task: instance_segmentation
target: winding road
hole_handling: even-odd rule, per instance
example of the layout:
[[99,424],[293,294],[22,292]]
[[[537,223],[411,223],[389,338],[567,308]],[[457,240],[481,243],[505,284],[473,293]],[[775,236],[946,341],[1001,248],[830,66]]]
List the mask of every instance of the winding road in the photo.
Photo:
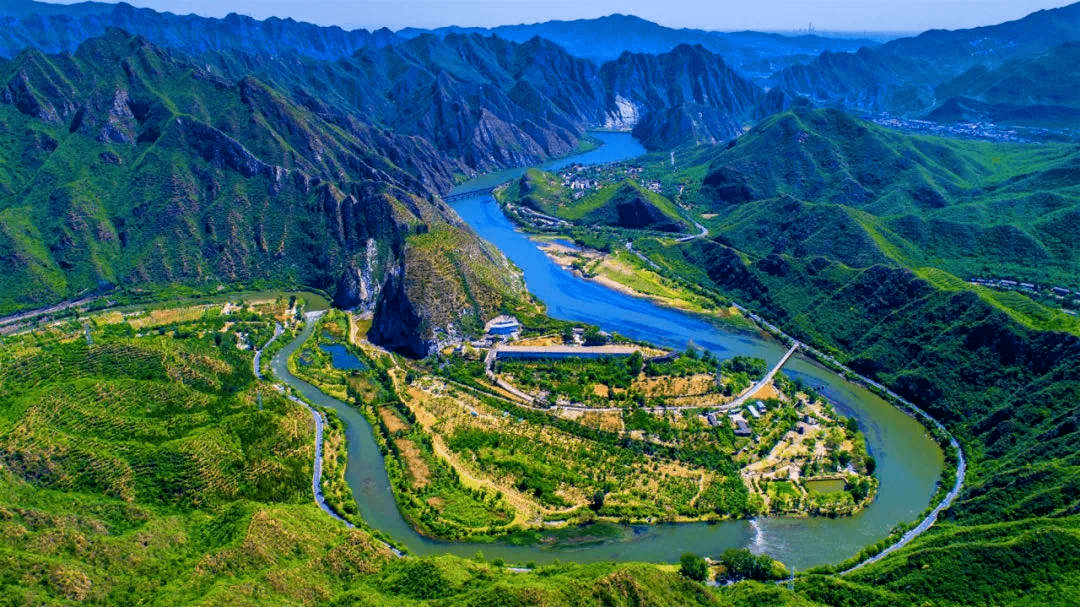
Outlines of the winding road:
[[[941,512],[950,507],[962,490],[966,477],[966,460],[962,447],[949,430],[939,421],[909,401],[885,386],[867,377],[851,372],[859,382],[876,389],[903,406],[911,416],[935,427],[949,437],[950,446],[957,455],[957,468],[953,487],[937,505],[914,527],[908,531],[898,540],[879,553],[839,573],[839,575],[849,574],[869,564],[878,562],[893,552],[902,548],[933,526]],[[818,359],[835,367],[851,371],[835,358],[810,346],[801,343],[789,336],[775,325],[736,302],[731,303],[746,317],[775,335],[792,342],[792,347],[762,382],[767,382],[800,347]],[[643,254],[633,249],[629,241],[626,248],[635,254],[645,262],[658,269],[657,264]],[[740,404],[760,387],[756,385],[730,405],[735,406],[736,401]]]
[[845,575],[853,572],[867,565],[880,561],[891,553],[905,546],[917,537],[929,529],[936,521],[940,513],[950,506],[961,491],[966,473],[966,460],[958,442],[950,434],[950,444],[958,455],[958,462],[956,478],[954,486],[941,502],[915,527],[908,531],[896,542],[877,554],[843,571],[838,575]]
[[[497,355],[497,348],[490,348],[485,358],[485,375],[497,386],[523,401],[515,404],[524,408],[538,411],[553,412],[559,410],[584,413],[594,412],[623,412],[626,407],[591,407],[578,404],[556,405],[549,407],[535,407],[535,397],[528,395],[495,374],[493,370],[494,361]],[[647,407],[642,409],[652,413],[662,413],[670,411],[696,410],[726,412],[740,407],[751,397],[771,382],[775,376],[802,344],[794,340],[793,345],[775,365],[767,372],[765,376],[738,395],[732,402],[714,406],[690,405],[658,407]]]
[[[350,528],[355,527],[352,523],[346,520],[333,511],[326,502],[321,487],[323,456],[324,419],[321,413],[299,398],[287,392],[285,386],[278,384],[274,384],[274,388],[291,401],[304,407],[311,413],[315,427],[315,450],[312,481],[312,488],[316,503],[327,514]],[[281,323],[276,323],[273,337],[260,349],[256,351],[253,361],[253,369],[256,379],[265,379],[261,372],[260,366],[262,353],[268,347],[285,331]],[[313,312],[305,315],[309,322],[313,322],[322,316],[323,312]]]
[[[966,470],[966,465],[964,457],[959,445],[950,435],[950,443],[957,454],[958,458],[956,481],[951,491],[934,507],[932,511],[895,543],[878,555],[847,570],[843,573],[854,571],[868,563],[875,562],[907,544],[934,524],[940,513],[950,506],[958,495],[962,487]],[[674,548],[683,551],[688,544],[693,544],[698,538],[708,536],[712,542],[709,528],[702,528],[699,532],[697,527],[689,526],[682,528],[674,528],[676,532],[680,529],[687,529],[692,531],[693,535],[679,536],[665,532],[658,540],[650,540],[647,544],[651,547],[657,543],[667,540],[669,536],[676,539],[679,543]],[[747,318],[757,322],[776,336],[788,339],[790,343],[795,343],[797,347],[803,348],[807,353],[812,354],[821,361],[831,361],[831,359],[812,348],[803,344],[799,344],[784,335],[780,330],[763,319],[740,306]],[[941,424],[906,401],[897,397],[893,400],[904,405],[911,416],[925,422],[925,426],[944,428]],[[627,243],[626,249],[640,258],[642,262],[656,270],[661,270],[648,256],[636,251],[631,243]],[[790,350],[775,369],[780,368],[795,352]],[[478,213],[471,221],[478,222],[491,221]],[[860,378],[865,385],[879,387],[876,383],[866,378]],[[441,545],[435,549],[441,554],[446,551]],[[885,390],[880,393],[895,396]],[[496,224],[493,229],[497,232],[500,226]],[[834,366],[834,372],[842,366]],[[806,537],[818,537],[809,533]],[[648,560],[648,556],[643,556],[643,560]],[[699,238],[704,235],[692,235]],[[746,397],[754,393],[749,391]],[[321,454],[317,460],[321,463]],[[287,379],[282,376],[281,380]],[[889,519],[893,521],[898,519]]]

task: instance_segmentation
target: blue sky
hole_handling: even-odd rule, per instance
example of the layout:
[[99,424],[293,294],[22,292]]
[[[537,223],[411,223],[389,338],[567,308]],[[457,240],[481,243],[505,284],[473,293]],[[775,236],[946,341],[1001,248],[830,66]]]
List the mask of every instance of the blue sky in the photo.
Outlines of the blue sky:
[[958,29],[998,23],[1018,18],[1037,10],[1062,6],[1071,3],[1052,0],[646,0],[422,0],[127,0],[130,4],[183,14],[190,13],[218,17],[233,11],[262,19],[270,16],[287,17],[320,24],[372,29],[385,26],[395,30],[408,26],[435,27],[450,25],[485,26],[596,17],[618,12],[633,14],[668,26],[720,30],[752,29],[774,31],[805,30],[811,23],[818,31],[921,31],[933,28]]

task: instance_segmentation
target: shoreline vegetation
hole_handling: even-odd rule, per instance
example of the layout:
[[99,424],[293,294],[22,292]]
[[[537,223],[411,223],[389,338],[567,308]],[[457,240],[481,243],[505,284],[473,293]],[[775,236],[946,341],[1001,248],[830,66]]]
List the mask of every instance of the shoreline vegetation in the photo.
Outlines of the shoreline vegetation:
[[[575,542],[592,536],[598,523],[621,524],[716,521],[770,513],[794,516],[854,514],[874,500],[877,480],[852,472],[817,473],[823,453],[794,456],[772,454],[773,448],[804,452],[830,433],[850,433],[848,438],[829,438],[844,464],[852,460],[863,470],[866,461],[865,444],[853,427],[844,428],[829,405],[784,379],[756,395],[765,419],[753,426],[769,429],[775,416],[780,430],[764,431],[769,439],[735,438],[723,412],[711,424],[703,417],[708,407],[693,407],[684,414],[655,415],[626,404],[601,412],[567,416],[529,406],[485,383],[477,355],[440,357],[441,374],[416,363],[405,363],[363,341],[356,316],[333,310],[317,322],[311,338],[290,357],[290,371],[334,397],[357,406],[374,429],[401,512],[417,531],[434,539],[526,543]],[[677,374],[647,378],[643,370],[633,393],[660,411],[667,401],[660,386],[680,390],[692,384],[707,386],[703,398],[714,388],[710,374],[691,373],[721,366],[713,359],[696,360],[682,355],[671,362]],[[608,478],[571,477],[548,466],[556,462],[527,445],[538,441],[545,453],[586,449],[593,459],[640,471]],[[363,369],[338,370],[324,348],[345,346]],[[612,368],[626,381],[620,362],[602,361],[582,367],[587,374]],[[738,466],[719,452],[710,456],[714,440],[740,451]],[[700,442],[685,462],[676,435]],[[730,392],[749,386],[752,380],[740,371]],[[840,481],[831,491],[815,491],[816,480]],[[649,466],[668,479],[649,488]],[[725,474],[709,472],[702,457],[717,458],[711,468],[731,470]],[[802,431],[808,431],[809,447],[802,447]],[[641,478],[646,484],[637,489],[631,478]],[[791,403],[807,409],[801,415]],[[716,388],[714,402],[723,398]]]
[[[531,238],[542,252],[557,265],[581,278],[592,281],[627,295],[648,299],[657,304],[729,322],[735,317],[789,345],[797,341],[779,328],[738,303],[698,285],[691,292],[678,276],[670,276],[644,253],[633,248],[633,233],[627,230],[609,230],[607,237],[582,233],[572,222],[552,222],[541,226],[532,221],[533,215],[516,212],[512,194],[517,193],[526,185],[532,186],[529,196],[558,199],[557,187],[551,187],[546,191],[534,184],[543,183],[539,177],[527,175],[516,184],[506,184],[493,193],[493,197],[509,218],[520,228],[532,234]],[[908,544],[936,522],[937,516],[953,502],[962,488],[966,475],[966,460],[960,443],[942,423],[926,412],[879,383],[857,373],[824,352],[810,345],[800,343],[804,353],[818,363],[848,380],[865,388],[918,421],[945,453],[945,462],[936,491],[927,507],[912,521],[898,523],[886,538],[864,548],[856,555],[839,564],[813,568],[810,573],[850,573]],[[722,311],[704,309],[692,303],[694,296],[728,304]],[[613,240],[627,240],[625,249],[614,246]],[[657,286],[669,292],[658,291]]]
[[[814,355],[815,359],[836,371],[840,372],[847,378],[860,383],[866,386],[894,404],[900,404],[901,408],[918,418],[934,420],[928,416],[879,385],[856,374],[826,355],[808,347],[807,351]],[[876,554],[880,553],[887,548],[895,548],[898,544],[892,540],[899,540],[903,534],[917,525],[912,523],[898,525],[893,534],[884,540],[863,550],[859,556],[836,566],[818,568],[814,571],[834,571],[839,570],[843,567],[859,563]],[[944,427],[937,424],[938,431],[935,435],[946,450],[949,464],[944,472],[942,477],[955,475],[960,480],[960,466],[955,464],[958,459],[957,443],[949,437],[945,439],[941,433]],[[738,305],[732,302],[731,308],[739,310],[741,315],[758,326],[784,340],[790,340],[783,332],[746,310],[741,309]],[[927,518],[920,516],[920,520],[926,520],[940,509],[941,500],[955,496],[955,491],[947,492],[943,486],[935,496],[925,513]],[[260,296],[264,298],[274,294],[280,297],[281,292],[255,293],[240,292],[215,294],[210,295],[208,301],[214,302],[227,301],[230,296],[254,296],[256,301]],[[350,501],[340,495],[336,495],[332,502],[336,511],[340,514],[347,516],[351,514],[348,510],[347,502]],[[134,304],[128,307],[147,309],[156,308],[166,308],[167,304],[159,303],[155,304]],[[124,314],[120,308],[111,307],[97,310],[96,313]],[[282,339],[271,346],[276,349],[287,343],[289,335],[284,335]],[[612,522],[627,522],[626,518],[614,519],[595,518],[591,520],[606,520]],[[374,421],[373,426],[380,427],[380,420],[369,415],[369,421]],[[331,447],[339,451],[344,448],[343,442]],[[41,319],[42,325],[51,322],[60,322],[59,320]],[[668,520],[703,520],[701,519],[685,519],[677,517]],[[342,492],[326,490],[328,496]],[[324,474],[324,486],[329,476]],[[78,315],[75,313],[69,313],[68,318]],[[328,434],[326,441],[330,442],[331,438]],[[320,296],[313,294],[311,296],[318,299]],[[197,295],[195,301],[202,299]],[[392,361],[393,355],[387,355]],[[418,519],[410,518],[414,523]],[[332,414],[329,419],[336,419]],[[388,452],[392,447],[386,446]],[[333,475],[338,476],[336,469]],[[356,519],[354,515],[349,519]],[[213,304],[203,304],[199,303],[204,306]],[[351,328],[349,334],[353,335]],[[326,307],[324,301],[322,307]],[[471,539],[479,539],[477,536]],[[962,459],[962,452],[959,458]],[[908,537],[906,541],[912,539]]]
[[[366,321],[340,311],[332,311],[319,322],[324,323],[314,334],[314,338],[327,336],[350,343],[350,352],[384,370],[391,382],[375,386],[375,390],[394,389],[412,389],[408,382],[410,371],[401,368],[396,355],[382,352],[363,341],[362,336]],[[327,412],[327,431],[324,437],[324,473],[322,477],[322,487],[328,502],[337,512],[376,538],[393,543],[393,539],[369,528],[349,507],[353,501],[343,475],[344,440],[340,420],[331,412]],[[546,523],[540,530],[514,529],[514,533],[502,534],[499,538],[517,543],[547,543],[556,542],[565,545],[603,541],[619,531],[619,526],[607,526],[626,520],[591,517],[586,526],[572,526],[567,523],[558,524],[554,527]],[[112,318],[118,314],[114,309],[96,312],[102,323],[118,322],[137,331],[141,323],[152,323],[144,326],[158,326],[163,323],[182,321],[192,315],[181,308],[171,308],[163,306],[154,310],[134,312],[128,317]],[[301,298],[275,317],[285,325],[284,333],[265,350],[261,358],[264,370],[268,359],[296,335],[300,316],[299,311],[303,303]],[[405,451],[386,438],[400,437],[402,428],[393,428],[393,417],[379,414],[373,407],[364,407],[365,414],[377,430],[377,439],[387,454]],[[485,491],[481,488],[460,486],[461,493],[487,508],[500,497],[497,492]],[[811,573],[836,572],[883,550],[880,543],[866,548],[856,559],[836,565],[814,568]],[[329,360],[329,354],[317,347],[313,350],[306,347],[319,342],[313,338],[291,361],[299,369],[298,361],[302,352],[324,356]],[[488,526],[480,536],[468,535],[469,539],[490,541],[494,539]],[[331,386],[328,392],[343,392],[344,397],[350,396],[350,382],[346,380],[342,388],[335,389]],[[210,309],[203,305],[194,307],[197,316],[204,316]],[[407,422],[407,412],[394,408],[391,413]],[[226,303],[221,310],[242,310],[245,304],[233,305]],[[913,525],[901,525],[889,539],[907,530]],[[406,516],[414,525],[423,518],[414,514]],[[92,314],[82,320],[92,323],[98,322]],[[269,340],[271,323],[267,323],[265,340]],[[774,332],[779,331],[766,323],[763,328]],[[481,398],[486,401],[497,400],[489,394]],[[54,321],[53,325],[72,324],[68,321]],[[253,334],[249,339],[253,348],[257,338]],[[257,295],[249,304],[260,305]],[[418,382],[416,371],[412,371],[414,384]],[[400,470],[402,477],[410,474],[409,470]],[[754,319],[753,313],[744,312],[748,318]],[[938,495],[933,503],[939,508]],[[527,411],[519,410],[519,414],[526,415]],[[510,531],[512,524],[503,526]],[[675,518],[670,521],[691,520]],[[328,326],[329,330],[323,331],[322,326]],[[376,402],[368,396],[367,402]]]

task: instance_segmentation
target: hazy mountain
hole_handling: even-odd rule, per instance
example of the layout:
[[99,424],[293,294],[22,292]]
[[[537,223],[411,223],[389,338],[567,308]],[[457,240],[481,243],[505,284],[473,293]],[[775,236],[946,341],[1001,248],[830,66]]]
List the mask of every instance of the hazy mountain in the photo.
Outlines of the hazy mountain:
[[586,127],[602,121],[603,98],[594,81],[596,70],[590,63],[572,57],[551,43],[538,39],[520,45],[497,38],[470,35],[441,38],[426,35],[397,45],[365,50],[346,58],[326,62],[296,55],[274,58],[235,51],[203,55],[208,64],[232,78],[252,73],[315,102],[323,113],[347,113],[361,120],[403,133],[424,136],[439,150],[478,170],[527,164],[572,151]]
[[997,25],[957,31],[932,30],[915,37],[891,41],[876,48],[865,48],[853,53],[826,52],[807,64],[782,69],[768,81],[793,94],[808,96],[816,101],[873,111],[885,111],[911,114],[927,112],[947,99],[938,95],[937,88],[973,68],[997,69],[1010,61],[1040,55],[1055,47],[1080,38],[1080,3],[1060,8],[1040,11],[1018,20]]
[[244,53],[217,53],[204,56],[218,71],[235,77],[250,72],[338,111],[348,111],[363,119],[398,132],[428,137],[437,148],[477,169],[529,164],[573,150],[584,131],[590,126],[634,130],[647,146],[657,149],[689,141],[711,142],[729,139],[758,117],[785,107],[786,97],[774,93],[769,99],[762,90],[727,66],[723,59],[702,48],[684,45],[662,55],[625,54],[599,68],[538,37],[519,44],[493,36],[454,34],[443,37],[423,35],[401,44],[360,52],[351,57],[329,62],[293,56],[270,61]]
[[[756,106],[764,94],[704,46],[689,46],[681,40],[703,40],[713,47],[735,48],[739,45],[717,43],[709,33],[670,30],[636,18],[620,16],[574,23],[574,27],[596,33],[616,28],[621,34],[611,39],[653,41],[629,47],[662,50],[655,60],[644,53],[619,52],[607,65],[597,66],[534,34],[516,43],[500,36],[474,34],[415,35],[406,40],[387,32],[346,31],[277,19],[259,21],[235,15],[220,19],[175,15],[121,5],[83,4],[66,13],[54,5],[25,2],[8,11],[16,16],[0,17],[0,55],[31,47],[48,52],[71,51],[83,40],[113,26],[199,58],[229,79],[254,74],[311,101],[313,112],[348,114],[354,119],[401,133],[425,136],[437,148],[475,170],[529,164],[571,151],[586,127],[601,126],[631,129],[643,122],[637,133],[654,149],[687,141],[709,142],[729,139],[750,121],[768,112]],[[815,48],[821,40],[748,33],[741,37],[777,44],[784,48]],[[766,107],[774,111],[784,106],[774,102]],[[667,91],[670,78],[678,85]]]
[[652,149],[672,147],[688,140],[700,143],[712,143],[729,139],[740,133],[764,98],[765,92],[728,67],[723,59],[700,46],[681,45],[667,53],[656,55],[623,53],[618,59],[604,64],[599,71],[606,90],[608,112],[604,127],[633,127],[635,136]]
[[989,122],[1033,126],[1057,126],[1070,123],[1080,126],[1080,90],[1075,84],[1080,81],[1080,42],[1070,42],[1052,49],[1046,53],[1014,60],[992,70],[980,65],[937,87],[935,97],[947,100],[927,116],[933,120],[947,122]]
[[762,78],[785,66],[809,59],[824,51],[853,51],[865,46],[877,46],[876,42],[865,39],[824,37],[811,35],[786,35],[748,31],[740,32],[715,32],[691,29],[673,29],[630,15],[615,14],[601,18],[502,26],[491,28],[449,27],[430,30],[407,28],[399,31],[397,35],[408,38],[427,33],[443,36],[455,33],[474,33],[495,34],[506,39],[522,42],[536,36],[551,40],[576,56],[586,58],[598,64],[616,59],[625,52],[649,54],[665,53],[680,45],[700,45],[712,52],[724,56],[735,69],[752,78]]
[[108,28],[115,27],[145,38],[159,46],[169,47],[191,54],[213,51],[233,50],[273,56],[291,54],[322,59],[348,57],[359,50],[394,43],[397,38],[388,30],[370,32],[363,30],[346,31],[338,27],[324,27],[288,19],[270,18],[262,21],[232,13],[221,20],[193,15],[177,15],[145,8],[136,8],[126,3],[108,4],[88,2],[71,5],[61,5],[23,0],[0,6],[0,56],[13,57],[25,48],[34,47],[46,53],[72,52],[85,40],[104,34]]

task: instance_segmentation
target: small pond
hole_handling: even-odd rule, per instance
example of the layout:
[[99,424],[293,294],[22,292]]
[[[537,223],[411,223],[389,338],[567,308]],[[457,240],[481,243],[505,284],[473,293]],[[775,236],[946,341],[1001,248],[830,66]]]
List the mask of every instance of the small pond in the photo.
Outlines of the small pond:
[[366,370],[367,366],[356,356],[347,350],[343,344],[336,343],[330,344],[320,344],[320,348],[331,356],[332,361],[332,365],[335,369],[348,371],[359,370]]

